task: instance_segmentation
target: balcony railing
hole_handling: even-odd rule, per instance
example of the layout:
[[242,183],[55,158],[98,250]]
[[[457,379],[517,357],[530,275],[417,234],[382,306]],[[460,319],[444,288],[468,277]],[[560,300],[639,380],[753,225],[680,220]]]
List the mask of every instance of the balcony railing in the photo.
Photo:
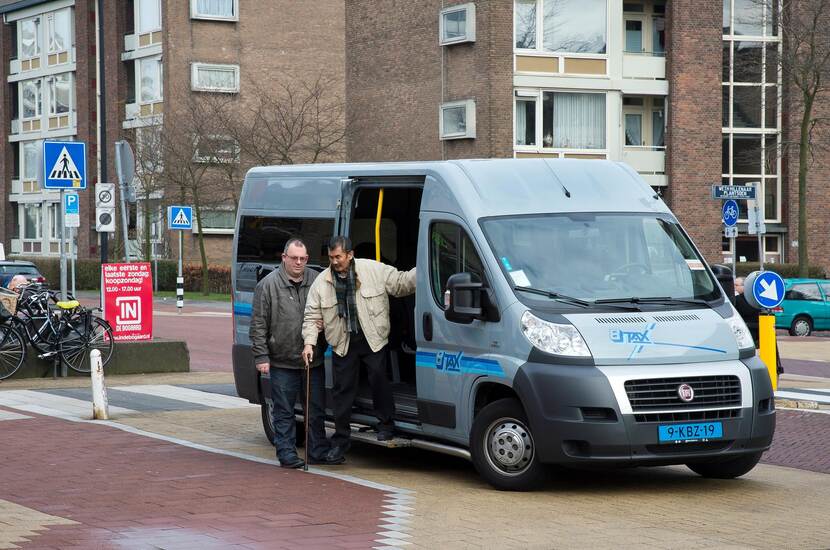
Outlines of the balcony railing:
[[658,79],[662,80],[666,78],[666,65],[665,54],[659,55],[646,52],[636,52],[638,53],[625,52],[623,56],[623,78],[651,79]]

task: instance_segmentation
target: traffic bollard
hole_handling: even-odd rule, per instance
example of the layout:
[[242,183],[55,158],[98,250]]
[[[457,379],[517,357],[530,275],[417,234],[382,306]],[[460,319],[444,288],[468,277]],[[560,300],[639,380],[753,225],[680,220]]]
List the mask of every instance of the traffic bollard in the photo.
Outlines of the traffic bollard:
[[101,354],[100,350],[93,349],[90,354],[92,390],[93,400],[93,419],[108,420],[108,405]]
[[761,314],[759,317],[759,354],[761,359],[767,366],[773,390],[777,390],[778,381],[776,356],[777,352],[776,346],[775,319],[774,315]]

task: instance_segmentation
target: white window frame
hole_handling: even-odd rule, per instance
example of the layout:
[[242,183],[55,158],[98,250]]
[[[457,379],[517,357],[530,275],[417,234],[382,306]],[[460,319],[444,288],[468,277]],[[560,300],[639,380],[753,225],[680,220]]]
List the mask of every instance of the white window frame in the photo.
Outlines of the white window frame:
[[[240,90],[240,69],[239,65],[233,64],[217,64],[197,62],[191,63],[191,90],[196,91],[222,93],[238,93]],[[233,88],[228,88],[210,87],[200,84],[199,79],[199,72],[204,69],[209,70],[232,70],[234,74],[234,84]]]
[[[44,52],[44,46],[43,15],[38,15],[33,17],[22,19],[18,21],[17,36],[18,45],[17,43],[18,59],[20,60],[37,59],[41,57]],[[28,22],[37,22],[36,43],[37,51],[35,55],[30,57],[23,57],[22,30],[22,26]]]
[[[441,103],[439,110],[439,136],[441,140],[466,139],[476,139],[476,104],[474,99],[467,99],[464,100]],[[465,107],[465,132],[448,134],[444,134],[444,114],[446,110],[460,107]]]
[[216,15],[199,13],[198,8],[198,0],[190,0],[191,8],[191,19],[235,22],[239,21],[239,7],[238,0],[233,0],[233,15],[229,17]]
[[[472,42],[476,42],[476,12],[474,3],[471,2],[463,4],[457,5],[445,8],[440,11],[439,20],[439,45],[448,45]],[[463,35],[458,37],[450,38],[445,38],[445,18],[448,14],[465,11],[465,31]]]
[[20,161],[19,175],[20,181],[35,181],[38,179],[39,171],[41,168],[39,162],[35,161],[34,178],[30,178],[26,176],[27,165],[25,152],[26,146],[34,146],[35,149],[42,148],[42,140],[35,140],[33,141],[23,141],[19,142],[19,155]]
[[[134,5],[134,31],[136,35],[142,35],[154,32],[161,31],[163,23],[162,21],[161,0],[135,0]],[[154,2],[158,13],[158,19],[159,23],[157,27],[148,29],[140,29],[141,15],[141,7],[149,2]]]
[[[193,221],[192,219],[193,225],[192,233],[198,233],[224,235],[232,235],[235,231],[235,227],[225,228],[219,228],[205,227],[204,229],[200,228],[194,212]],[[211,211],[222,211],[233,212],[233,207],[215,207],[217,208],[203,209],[202,215]]]
[[[19,82],[19,91],[18,89],[19,102],[18,111],[20,120],[38,120],[42,118],[44,111],[44,100],[45,92],[44,88],[45,84],[44,79],[40,78],[36,78],[34,79],[28,79]],[[37,103],[38,107],[38,112],[33,116],[27,118],[24,114],[24,94],[23,92],[25,84],[30,83],[40,83],[39,100]]]
[[[73,73],[60,73],[47,77],[45,83],[48,90],[48,107],[47,111],[50,117],[55,116],[67,116],[75,109],[75,94]],[[68,109],[66,113],[57,113],[57,100],[56,102],[57,90],[56,85],[58,77],[65,76],[63,75],[68,75],[69,81],[69,91],[70,89]]]
[[[159,55],[154,57],[136,59],[135,63],[136,79],[135,102],[140,105],[153,104],[163,101],[163,66],[162,59]],[[155,61],[158,65],[158,97],[145,102],[142,97],[142,63],[145,61]]]
[[[612,13],[612,9],[609,0],[605,0],[605,53],[595,53],[546,50],[544,46],[544,0],[536,0],[536,17],[535,26],[536,30],[535,34],[536,44],[534,48],[520,48],[516,47],[515,2],[514,3],[514,15],[511,21],[512,29],[512,40],[514,54],[536,54],[544,56],[566,58],[604,59],[608,59],[611,48],[611,41],[612,31],[611,27]],[[560,72],[563,70],[560,65]]]
[[[45,33],[46,50],[48,54],[53,54],[67,52],[71,50],[74,40],[72,9],[67,7],[62,9],[53,11],[48,13],[43,16],[46,18]],[[65,49],[59,50],[52,50],[50,47],[51,32],[54,27],[57,15],[62,12],[66,12],[68,15],[68,19],[69,25],[67,30],[68,32],[68,40]]]
[[[21,203],[20,219],[19,232],[21,240],[35,242],[42,241],[43,237],[43,227],[44,209],[42,203],[34,202],[36,203]],[[36,236],[30,236],[26,234],[26,216],[25,212],[27,207],[36,208],[37,216],[35,226]]]

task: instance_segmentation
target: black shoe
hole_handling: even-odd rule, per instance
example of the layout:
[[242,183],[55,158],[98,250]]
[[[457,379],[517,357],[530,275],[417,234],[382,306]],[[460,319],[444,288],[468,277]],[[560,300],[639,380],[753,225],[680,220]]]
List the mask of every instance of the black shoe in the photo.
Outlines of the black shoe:
[[378,441],[389,441],[395,438],[394,432],[391,430],[379,430],[376,437]]
[[290,455],[286,457],[279,460],[281,467],[289,469],[297,469],[303,467],[305,463],[300,457],[296,455]]
[[341,464],[345,462],[345,454],[346,450],[342,447],[336,447],[331,448],[328,452],[323,458],[320,463],[322,464],[331,465]]

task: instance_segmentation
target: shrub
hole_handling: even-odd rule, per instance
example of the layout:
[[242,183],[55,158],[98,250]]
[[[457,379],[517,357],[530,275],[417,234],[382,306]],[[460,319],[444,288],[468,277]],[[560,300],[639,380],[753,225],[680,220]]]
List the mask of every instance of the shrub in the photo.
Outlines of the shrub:
[[[783,278],[797,278],[799,270],[798,264],[792,263],[781,263],[771,264],[769,263],[764,266],[765,270],[774,271]],[[744,263],[737,263],[736,268],[737,276],[745,276],[754,271],[759,270],[759,264],[756,262],[746,262]],[[809,267],[809,277],[822,279],[827,277],[823,267],[813,265]],[[730,264],[723,264],[730,267]]]

